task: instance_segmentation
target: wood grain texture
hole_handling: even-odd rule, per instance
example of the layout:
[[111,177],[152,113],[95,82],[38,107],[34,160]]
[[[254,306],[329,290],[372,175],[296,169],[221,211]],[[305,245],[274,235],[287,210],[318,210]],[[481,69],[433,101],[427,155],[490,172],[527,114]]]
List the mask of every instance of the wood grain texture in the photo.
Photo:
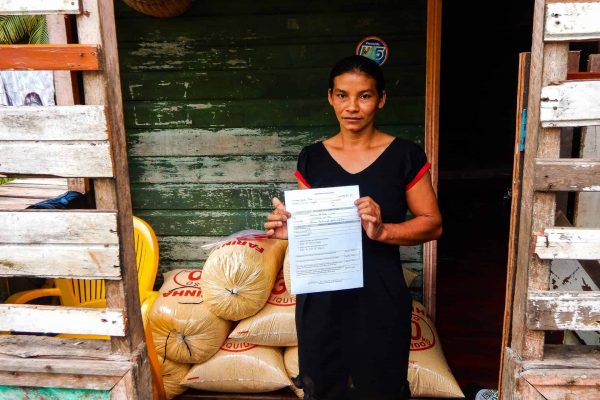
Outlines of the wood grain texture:
[[119,249],[117,245],[66,245],[62,244],[46,245],[42,244],[36,245],[0,245],[0,276],[12,277],[17,276],[30,276],[50,278],[74,278],[89,279],[93,278],[114,279],[121,279],[121,272],[119,262]]
[[0,161],[0,174],[11,175],[72,177],[113,177],[113,168],[108,141],[70,141],[6,141],[2,142],[3,155]]
[[15,332],[52,333],[87,334],[117,336],[124,336],[126,331],[126,325],[123,311],[116,309],[94,309],[71,307],[28,305],[0,304],[0,330]]
[[557,228],[546,228],[543,233],[536,236],[535,247],[535,252],[541,259],[563,259],[586,260],[596,260],[600,259],[600,229],[582,228]]
[[105,340],[90,340],[78,338],[64,338],[48,336],[18,335],[2,335],[0,338],[0,354],[3,355],[21,358],[57,358],[58,355],[68,359],[101,360],[114,361],[126,361],[130,358],[120,355],[112,355],[110,349],[110,342]]
[[567,346],[561,345],[546,345],[544,349],[544,360],[529,360],[523,363],[523,370],[541,369],[580,368],[587,368],[600,369],[600,346],[576,345],[571,345]]
[[16,212],[6,211],[0,212],[0,226],[10,226],[11,230],[0,230],[0,244],[33,244],[37,243],[54,244],[74,244],[83,243],[87,244],[118,245],[118,240],[116,229],[116,212],[80,211],[68,211],[29,210]]
[[[83,375],[79,373],[73,374],[59,374],[43,372],[4,372],[0,371],[0,384],[10,387],[14,387],[23,388],[28,395],[38,395],[42,394],[46,396],[53,394],[64,397],[56,397],[54,398],[62,400],[67,393],[77,395],[82,393],[72,389],[86,389],[95,391],[99,400],[109,400],[109,391],[119,381],[120,377],[108,376],[97,376]],[[57,388],[62,387],[65,389],[56,389],[54,393],[51,388]],[[32,388],[32,392],[26,392],[27,388]],[[39,389],[40,388],[46,388],[46,392]]]
[[69,374],[81,374],[84,370],[87,375],[106,376],[113,376],[122,377],[131,367],[131,361],[112,361],[92,360],[76,359],[30,358],[22,358],[6,356],[0,356],[0,371],[31,372],[50,372],[60,374],[64,373]]
[[13,70],[60,70],[83,71],[93,71],[101,69],[101,64],[99,61],[99,47],[96,45],[74,44],[35,44],[33,45],[0,45],[0,69]]
[[108,130],[104,106],[92,106],[78,105],[76,106],[53,106],[23,107],[7,106],[0,108],[0,140],[5,141],[66,141],[70,140],[83,141],[103,141],[108,139]]
[[600,294],[596,292],[569,292],[537,291],[530,291],[527,304],[527,325],[529,329],[554,330],[598,330],[600,327]]
[[570,127],[600,125],[600,81],[571,81],[549,86],[542,87],[541,100],[540,119],[543,127]]
[[21,0],[0,0],[0,15],[28,15],[51,14],[78,14],[82,12],[79,0],[29,0],[25,2]]
[[296,169],[296,156],[268,156],[239,156],[203,157],[132,157],[130,162],[131,168],[131,182],[142,183],[261,183],[267,182],[276,183],[295,183],[296,179],[293,174]]
[[547,7],[544,35],[544,41],[569,41],[596,40],[600,39],[600,26],[598,22],[600,19],[600,5],[596,2],[589,2],[583,3],[575,2],[571,3],[565,2],[563,3],[549,3]]
[[562,191],[595,192],[600,191],[600,162],[592,159],[535,159],[535,165],[534,188],[539,191]]

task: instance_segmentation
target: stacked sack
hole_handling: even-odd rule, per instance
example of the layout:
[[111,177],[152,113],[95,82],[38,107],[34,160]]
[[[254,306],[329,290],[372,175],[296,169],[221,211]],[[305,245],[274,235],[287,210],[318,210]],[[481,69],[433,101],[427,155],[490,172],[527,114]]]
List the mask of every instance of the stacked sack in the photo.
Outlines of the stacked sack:
[[[299,374],[295,313],[295,297],[289,291],[289,264],[286,241],[267,239],[263,237],[238,235],[219,244],[210,254],[202,270],[175,270],[165,274],[165,282],[150,316],[155,345],[163,364],[163,378],[169,399],[190,387],[202,390],[236,393],[255,393],[273,391],[289,386],[301,399],[304,393],[292,383]],[[409,359],[409,380],[413,397],[462,397],[461,392],[445,361],[434,326],[426,316],[423,306],[414,301],[413,307],[411,349]],[[405,269],[405,277],[408,286],[414,277]]]
[[281,272],[288,241],[267,239],[263,236],[237,234],[218,244],[210,254],[202,270],[179,269],[166,273],[160,293],[149,316],[154,342],[161,366],[164,383],[168,398],[172,398],[189,387],[213,391],[247,393],[272,391],[291,386],[284,364],[282,346],[297,345],[295,322],[295,299],[286,291]]

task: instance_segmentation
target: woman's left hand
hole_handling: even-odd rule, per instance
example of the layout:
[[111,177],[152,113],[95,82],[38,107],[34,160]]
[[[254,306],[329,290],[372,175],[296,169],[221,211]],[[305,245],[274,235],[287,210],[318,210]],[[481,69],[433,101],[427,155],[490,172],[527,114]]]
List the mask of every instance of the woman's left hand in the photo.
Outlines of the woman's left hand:
[[381,216],[381,210],[379,204],[370,197],[366,196],[360,198],[355,201],[361,221],[362,226],[369,238],[373,240],[379,240],[383,232],[384,225]]

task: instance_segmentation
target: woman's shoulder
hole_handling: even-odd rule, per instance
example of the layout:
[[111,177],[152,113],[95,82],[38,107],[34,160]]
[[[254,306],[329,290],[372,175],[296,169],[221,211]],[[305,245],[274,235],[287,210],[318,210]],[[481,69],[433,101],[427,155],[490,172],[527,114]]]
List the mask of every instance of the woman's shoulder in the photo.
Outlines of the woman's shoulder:
[[399,137],[395,137],[390,145],[394,147],[395,150],[404,153],[422,153],[423,151],[422,147],[418,144],[410,140]]
[[323,141],[319,141],[303,147],[300,153],[300,157],[318,154],[322,151],[324,144],[323,146]]

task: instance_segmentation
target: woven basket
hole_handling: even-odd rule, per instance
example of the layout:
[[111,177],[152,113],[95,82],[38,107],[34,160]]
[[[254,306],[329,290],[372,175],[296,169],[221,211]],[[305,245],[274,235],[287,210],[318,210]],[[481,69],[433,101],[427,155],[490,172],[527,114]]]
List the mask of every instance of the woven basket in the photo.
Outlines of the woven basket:
[[137,11],[146,15],[162,18],[174,17],[180,15],[188,10],[192,4],[192,0],[123,0],[127,5]]

